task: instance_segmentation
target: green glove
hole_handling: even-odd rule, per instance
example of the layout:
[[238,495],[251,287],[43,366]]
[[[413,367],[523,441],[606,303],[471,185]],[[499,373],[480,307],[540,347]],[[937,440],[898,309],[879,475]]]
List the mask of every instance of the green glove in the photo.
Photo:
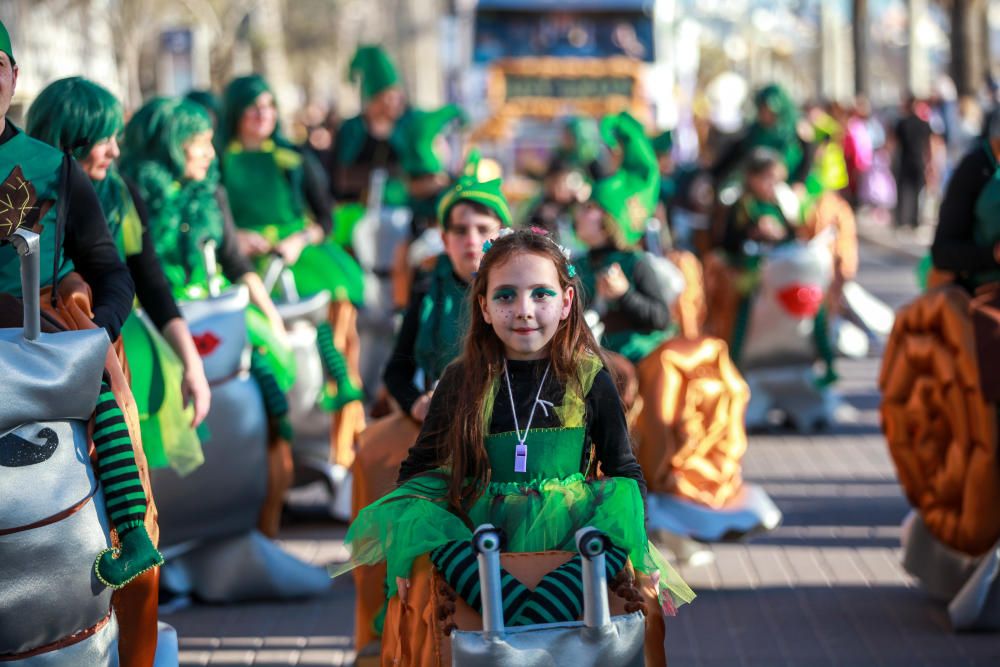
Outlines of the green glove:
[[110,588],[119,589],[149,570],[164,563],[164,558],[152,543],[144,526],[137,526],[120,535],[120,547],[106,549],[99,554],[95,562],[95,572],[99,580]]

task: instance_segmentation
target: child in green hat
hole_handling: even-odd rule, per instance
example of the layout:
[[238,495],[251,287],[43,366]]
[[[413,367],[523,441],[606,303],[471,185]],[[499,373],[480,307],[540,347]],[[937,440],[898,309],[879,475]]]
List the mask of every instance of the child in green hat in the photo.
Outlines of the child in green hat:
[[670,309],[659,278],[649,255],[638,248],[646,230],[647,221],[652,217],[659,192],[659,173],[655,153],[641,124],[626,112],[606,117],[602,122],[602,132],[609,144],[617,146],[621,153],[621,166],[615,174],[596,183],[588,201],[578,210],[575,220],[575,235],[589,250],[578,263],[584,303],[601,314],[604,331],[602,345],[634,362],[644,357],[668,337]]

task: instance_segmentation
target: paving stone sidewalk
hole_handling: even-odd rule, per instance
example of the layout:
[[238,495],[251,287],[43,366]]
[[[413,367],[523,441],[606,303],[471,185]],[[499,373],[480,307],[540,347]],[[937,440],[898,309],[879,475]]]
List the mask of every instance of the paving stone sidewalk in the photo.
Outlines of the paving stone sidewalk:
[[[680,568],[700,597],[668,622],[668,651],[671,667],[817,667],[835,666],[860,667],[1000,665],[1000,635],[956,635],[951,632],[944,606],[928,599],[899,566],[899,525],[907,510],[878,427],[876,383],[878,359],[842,361],[840,390],[846,402],[845,422],[828,432],[805,436],[786,432],[752,435],[744,473],[749,480],[763,485],[785,514],[783,526],[748,543],[712,545],[716,560],[708,566]],[[182,665],[349,665],[354,657],[351,643],[353,591],[349,577],[336,580],[327,596],[309,602],[225,607],[196,606],[164,617],[180,634]],[[895,308],[914,294],[912,260],[872,245],[863,246],[862,283]],[[343,525],[299,524],[283,530],[283,543],[289,550],[319,565],[344,560]]]

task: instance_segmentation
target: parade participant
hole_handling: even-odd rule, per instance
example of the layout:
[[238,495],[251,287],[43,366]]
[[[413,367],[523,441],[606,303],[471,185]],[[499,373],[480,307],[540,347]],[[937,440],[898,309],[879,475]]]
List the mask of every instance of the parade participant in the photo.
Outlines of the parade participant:
[[[21,226],[40,233],[43,303],[47,321],[58,329],[104,328],[112,341],[117,340],[122,326],[131,309],[135,286],[115,247],[93,186],[78,164],[58,150],[27,135],[6,119],[17,81],[18,69],[6,27],[0,22],[0,170],[7,174],[0,186],[18,203],[0,219],[3,238]],[[109,352],[95,418],[95,471],[105,491],[109,516],[117,534],[117,546],[97,556],[94,567],[102,583],[117,588],[132,584],[115,594],[114,603],[123,632],[118,654],[123,665],[150,665],[156,642],[156,597],[158,569],[162,557],[154,546],[158,536],[155,509],[149,489],[148,472],[134,413],[134,405],[122,368],[113,352]],[[20,259],[11,245],[0,246],[0,293],[21,296]],[[2,315],[7,327],[21,322],[21,303],[5,299]]]
[[[473,153],[457,183],[443,195],[438,208],[438,218],[443,229],[445,253],[439,256],[434,269],[422,284],[415,288],[398,334],[396,344],[383,375],[387,388],[402,410],[419,422],[423,422],[433,392],[429,389],[442,375],[446,367],[461,351],[461,336],[468,324],[467,291],[482,258],[484,243],[497,235],[501,227],[511,227],[511,215],[499,179],[481,183],[477,178],[478,154]],[[419,369],[423,374],[425,391],[418,387],[414,379]]]
[[205,243],[214,242],[224,280],[246,286],[253,307],[247,311],[247,327],[255,349],[251,371],[261,390],[270,420],[273,458],[285,462],[272,473],[261,521],[261,533],[276,535],[285,490],[291,481],[291,460],[288,451],[291,434],[287,419],[288,406],[284,394],[294,380],[294,361],[285,342],[286,333],[280,316],[248,259],[241,254],[225,191],[220,187],[212,138],[213,132],[208,111],[193,101],[160,97],[148,101],[126,125],[121,170],[134,183],[149,212],[149,233],[166,277],[176,297],[181,300],[206,299],[213,291],[204,252]]
[[997,223],[997,208],[1000,203],[1000,111],[994,110],[988,117],[984,127],[984,139],[963,157],[956,168],[947,188],[940,208],[939,219],[931,251],[934,267],[955,274],[958,283],[970,292],[982,285],[1000,280],[1000,227]]
[[[379,168],[388,170],[390,177],[398,177],[401,156],[405,148],[401,132],[401,120],[406,112],[406,100],[396,68],[384,49],[375,45],[361,45],[350,62],[349,75],[352,81],[360,82],[363,113],[344,121],[338,132],[334,148],[335,163],[333,181],[333,192],[339,201],[361,201],[368,188],[372,171]],[[387,203],[404,204],[406,197],[402,183],[394,179],[389,182],[394,187],[387,187],[385,199]]]
[[[632,451],[621,400],[583,316],[574,269],[559,246],[546,235],[527,230],[510,233],[488,244],[470,291],[471,323],[462,356],[446,370],[435,392],[419,439],[400,469],[400,487],[361,512],[345,538],[352,551],[351,561],[336,572],[386,560],[388,595],[404,595],[414,558],[427,553],[447,582],[476,610],[481,606],[475,581],[476,557],[471,543],[472,527],[490,522],[505,532],[508,552],[572,551],[574,531],[588,524],[604,531],[611,540],[607,569],[614,578],[629,558],[636,570],[658,579],[662,606],[669,612],[694,596],[646,538],[643,516],[644,481]],[[545,576],[533,592],[509,576],[505,576],[504,617],[507,625],[575,620],[582,611],[578,557]]]
[[[400,465],[416,438],[433,395],[433,388],[449,363],[461,354],[462,333],[468,328],[468,288],[482,259],[484,242],[496,236],[502,227],[510,227],[511,216],[498,179],[480,183],[477,176],[479,154],[474,150],[457,182],[442,197],[438,207],[445,252],[437,257],[431,271],[416,282],[383,377],[387,390],[404,415],[395,414],[372,423],[361,436],[353,470],[353,514],[393,489]],[[356,597],[356,637],[359,650],[373,639],[379,610],[384,606],[385,567],[361,567],[354,571]]]
[[[162,467],[169,462],[183,475],[202,460],[200,446],[193,429],[201,423],[209,410],[210,392],[200,355],[176,304],[148,233],[148,218],[145,206],[134,187],[119,175],[115,162],[120,154],[116,138],[124,127],[123,111],[119,102],[108,90],[79,76],[55,81],[42,91],[28,110],[26,130],[32,136],[73,154],[97,189],[112,237],[134,280],[139,303],[176,355],[163,354],[141,318],[131,316],[122,330],[142,426],[143,446],[152,468]],[[159,408],[150,413],[150,391],[164,394]],[[191,403],[191,414],[185,414],[185,406]],[[151,376],[153,366],[161,370]],[[169,376],[174,384],[163,382]],[[137,383],[137,376],[146,379]]]
[[317,327],[317,337],[323,365],[337,385],[336,395],[329,400],[334,410],[364,397],[342,351],[334,343],[334,324],[353,330],[355,307],[363,301],[363,277],[357,263],[339,246],[326,242],[332,228],[332,205],[324,184],[322,168],[312,157],[293,146],[283,135],[279,126],[274,94],[264,79],[256,74],[234,79],[226,88],[219,132],[221,179],[228,196],[241,248],[247,256],[262,258],[273,252],[279,254],[293,274],[297,290],[303,298],[329,291],[334,302],[329,321]]
[[719,158],[710,170],[716,183],[721,183],[750,156],[752,150],[761,146],[776,151],[785,167],[789,182],[793,184],[803,183],[810,171],[812,164],[812,150],[809,144],[800,137],[798,129],[799,114],[795,104],[784,89],[775,83],[760,89],[754,99],[756,110],[756,118],[741,139],[729,147]]
[[755,250],[759,244],[774,244],[794,239],[794,228],[787,219],[778,201],[777,186],[785,180],[784,167],[778,154],[768,148],[757,148],[751,154],[744,169],[744,192],[733,206],[729,209],[722,247],[727,254],[730,264],[741,269],[753,268],[759,260],[759,253]]
[[626,112],[604,118],[601,129],[622,149],[622,163],[618,172],[596,184],[588,202],[579,209],[575,219],[575,230],[578,239],[590,249],[579,264],[583,303],[599,312],[605,328],[601,342],[604,347],[634,362],[643,358],[667,338],[670,321],[670,307],[649,255],[636,249],[646,230],[646,222],[653,213],[659,191],[659,173],[655,154],[641,124]]

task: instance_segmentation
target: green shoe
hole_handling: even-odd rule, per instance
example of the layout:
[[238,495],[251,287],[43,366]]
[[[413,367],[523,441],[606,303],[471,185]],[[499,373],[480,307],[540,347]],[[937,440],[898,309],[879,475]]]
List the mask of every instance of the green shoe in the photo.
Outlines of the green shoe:
[[99,580],[110,588],[119,589],[149,570],[164,563],[163,557],[153,545],[144,526],[140,525],[127,530],[120,538],[120,547],[106,549],[99,554],[95,562],[95,572]]

